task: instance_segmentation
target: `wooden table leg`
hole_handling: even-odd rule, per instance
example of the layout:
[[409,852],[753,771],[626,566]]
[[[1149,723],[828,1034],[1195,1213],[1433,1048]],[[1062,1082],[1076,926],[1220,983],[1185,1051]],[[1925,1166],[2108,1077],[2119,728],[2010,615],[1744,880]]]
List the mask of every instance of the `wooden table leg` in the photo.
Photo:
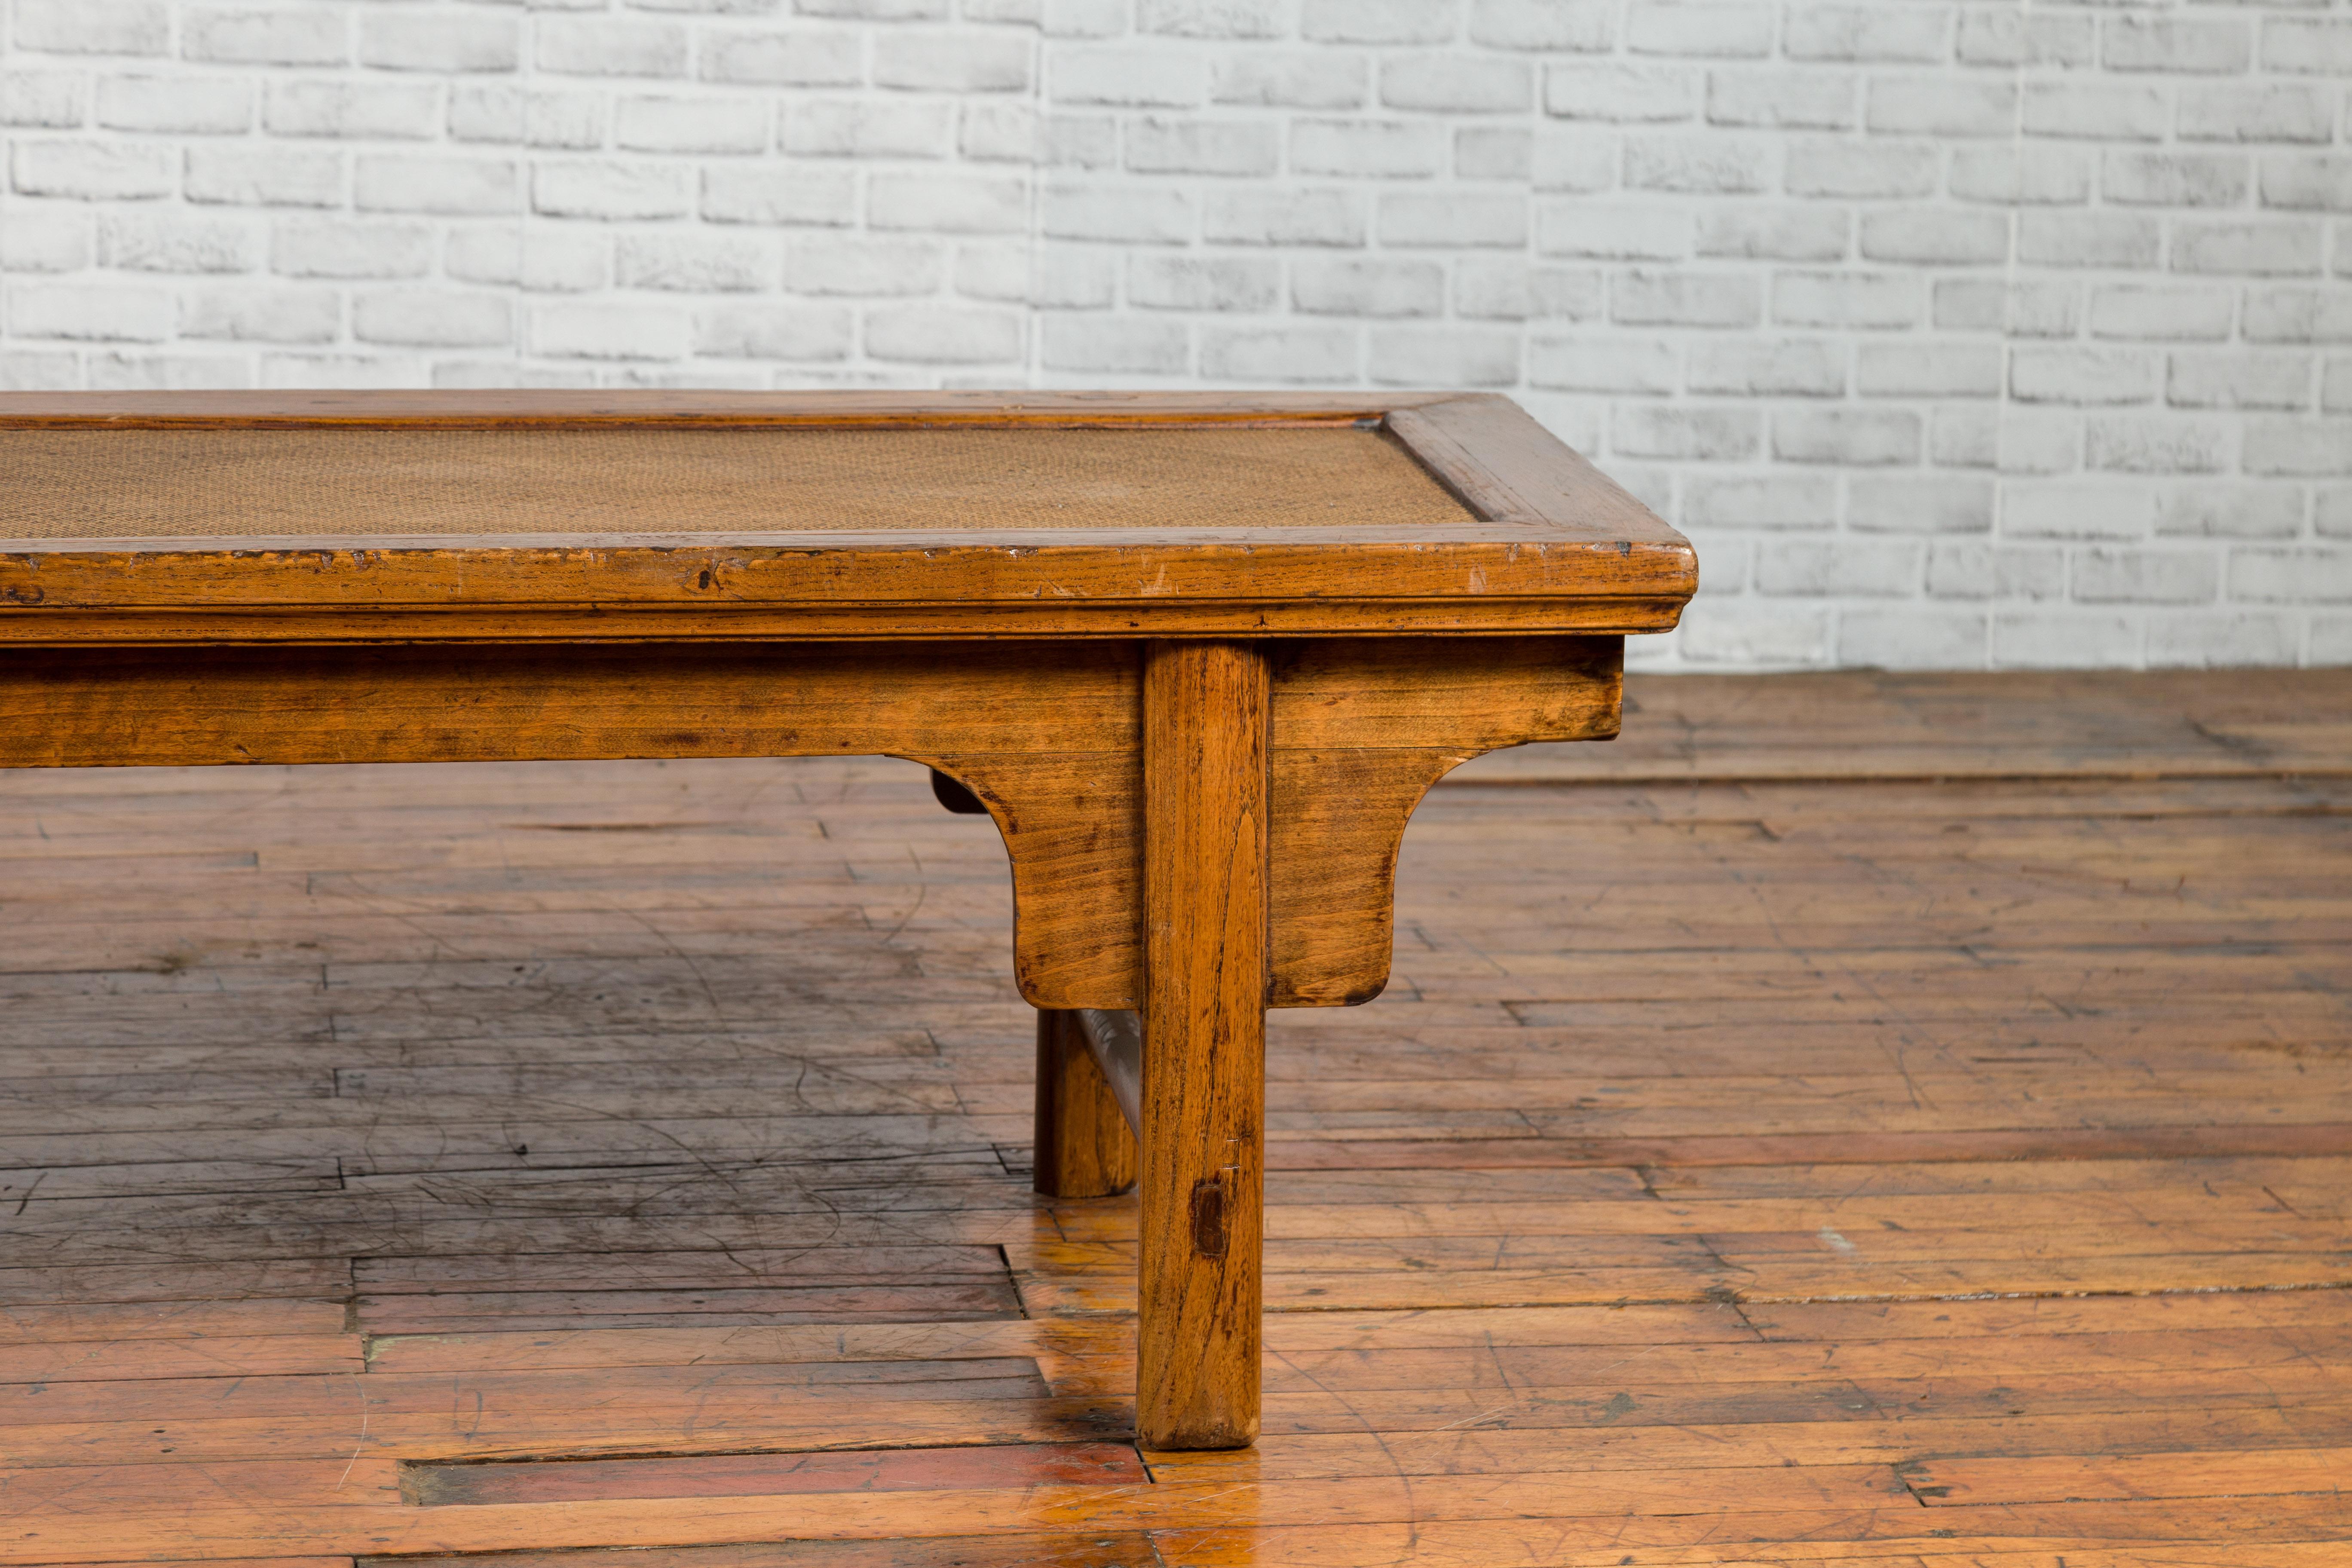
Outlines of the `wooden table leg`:
[[1264,1161],[1264,1018],[1268,985],[1267,929],[1268,669],[1265,653],[1245,643],[1155,643],[1147,649],[1143,691],[1145,982],[1141,1144],[1138,1431],[1142,1447],[1164,1449],[1232,1448],[1251,1444],[1259,1429]]
[[1067,1198],[1108,1196],[1127,1191],[1137,1180],[1137,1144],[1110,1085],[1082,1037],[1078,1016],[1070,1011],[1042,1009],[1037,1014],[1037,1074],[1034,1127],[1034,1190],[1041,1194]]

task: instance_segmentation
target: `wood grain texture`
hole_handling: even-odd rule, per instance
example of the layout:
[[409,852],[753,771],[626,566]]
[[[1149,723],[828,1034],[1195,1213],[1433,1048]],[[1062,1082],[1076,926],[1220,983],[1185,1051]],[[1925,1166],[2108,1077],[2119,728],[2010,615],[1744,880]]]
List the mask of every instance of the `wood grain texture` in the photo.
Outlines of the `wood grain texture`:
[[719,397],[390,394],[298,398],[19,396],[0,405],[0,432],[83,432],[88,439],[154,429],[331,429],[361,443],[367,430],[547,430],[618,426],[1100,428],[1373,424],[1426,407],[1454,410],[1444,422],[1391,428],[1400,444],[1478,516],[1407,527],[1357,523],[1068,531],[977,526],[962,510],[915,528],[777,533],[650,533],[585,517],[577,531],[424,539],[350,528],[235,541],[26,539],[0,555],[0,643],[741,638],[1224,636],[1642,631],[1670,627],[1696,583],[1689,544],[1572,457],[1505,399],[1489,395],[1381,399],[1020,395]]
[[[1138,1201],[1031,1194],[1034,1030],[1006,949],[1011,869],[996,833],[939,810],[920,766],[856,757],[0,773],[0,902],[11,936],[0,1011],[0,1559],[32,1565],[221,1562],[253,1568],[949,1568],[1278,1563],[1956,1568],[2336,1568],[2352,1546],[2333,1479],[2352,1446],[2346,1263],[2352,1203],[2341,970],[2352,784],[2326,773],[2352,672],[1630,680],[1625,741],[1674,778],[1482,785],[1453,773],[1421,805],[1399,863],[1395,984],[1371,1007],[1269,1014],[1265,1386],[1253,1449],[1150,1455],[1126,1487],[1013,1485],[866,1493],[857,1481],[925,1448],[1133,1444]],[[398,1498],[403,1467],[594,1472],[605,1461],[633,1496],[427,1509]],[[1944,774],[2007,749],[2019,776]]]
[[823,1542],[786,1539],[753,1544],[629,1549],[625,1556],[618,1551],[515,1552],[489,1562],[469,1555],[356,1559],[360,1568],[1160,1568],[1150,1537],[1140,1532],[1076,1531],[1001,1537],[967,1536],[867,1542]]
[[1256,1436],[1259,1415],[1265,1015],[1269,986],[1267,919],[1269,668],[1264,650],[1247,644],[1153,644],[1144,668],[1145,974],[1138,1330],[1138,1435],[1147,1448],[1187,1449],[1244,1447]]
[[1571,510],[1590,514],[1603,532],[1621,535],[1635,552],[1644,547],[1674,547],[1679,536],[1507,399],[1466,396],[1433,400],[1391,413],[1388,426],[1444,482],[1480,515],[1497,521],[1538,524]]
[[1409,819],[1429,788],[1456,765],[1485,752],[1530,742],[1609,739],[1616,734],[1622,688],[1622,642],[1595,638],[1502,641],[1441,650],[1383,640],[1305,644],[1276,653],[1271,731],[1272,1006],[1350,1005],[1372,999],[1388,982],[1391,947],[1394,866]]
[[[200,656],[125,648],[28,651],[0,667],[0,766],[263,764],[889,754],[922,760],[965,784],[998,824],[1014,868],[1014,960],[1024,995],[1040,1007],[1137,1008],[1141,995],[1142,788],[1139,644],[999,642],[888,646],[828,644],[210,649]],[[1429,784],[1466,756],[1526,742],[1609,738],[1618,727],[1621,648],[1612,637],[1321,640],[1280,648],[1272,674],[1272,1004],[1340,1005],[1376,995],[1387,974],[1393,863],[1408,818]]]
[[[1603,598],[1391,596],[1370,602],[1339,597],[1253,598],[1244,611],[1208,599],[1151,598],[1149,603],[1052,598],[1048,584],[1028,583],[1017,602],[943,599],[887,604],[805,603],[695,593],[702,575],[767,570],[761,547],[680,558],[683,542],[654,558],[604,554],[593,563],[599,574],[640,574],[663,605],[642,612],[585,574],[572,546],[518,546],[469,574],[387,552],[326,567],[371,574],[368,583],[390,587],[413,567],[432,578],[419,592],[444,596],[509,574],[517,593],[568,576],[576,584],[576,599],[519,616],[499,605],[399,604],[339,608],[321,616],[289,599],[223,607],[75,601],[48,596],[79,582],[79,563],[51,556],[40,580],[0,587],[39,613],[15,616],[0,603],[0,647],[448,642],[461,644],[722,641],[887,641],[1029,638],[1116,640],[1149,637],[1308,637],[1370,635],[1432,637],[1545,635],[1620,635],[1671,629],[1687,595],[1667,593]],[[1354,584],[1376,584],[1387,573],[1381,562],[1343,549],[1314,570],[1285,573],[1288,587],[1308,591],[1337,577]],[[236,565],[237,592],[281,569],[289,575],[315,574],[321,563],[291,546]],[[944,548],[919,564],[925,573],[956,552]],[[1251,569],[1267,566],[1269,552],[1258,549]],[[0,553],[0,578],[9,572],[9,557]]]
[[1076,1011],[1041,1009],[1036,1018],[1037,1073],[1034,1140],[1034,1190],[1045,1195],[1067,1198],[1108,1197],[1125,1192],[1136,1184],[1138,1158],[1136,1141],[1108,1082],[1082,1037]]
[[[939,752],[923,759],[965,784],[992,816],[1013,858],[1014,966],[1023,996],[1038,1007],[1135,1006],[1141,994],[1140,821],[1142,807],[1138,746],[1115,751]],[[1139,738],[1139,670],[1131,662],[1121,665],[1122,689],[1137,705],[1129,711]],[[1025,694],[1007,699],[1025,705]]]
[[506,1503],[559,1504],[625,1497],[654,1498],[939,1490],[1055,1485],[1139,1485],[1149,1480],[1130,1444],[997,1444],[941,1447],[607,1459],[561,1465],[522,1463],[408,1466],[400,1479],[404,1497],[421,1507],[478,1506]]
[[212,649],[202,658],[124,649],[58,651],[11,658],[0,676],[0,766],[258,764],[890,753],[919,759],[960,780],[986,805],[1010,846],[1015,870],[1015,951],[1025,990],[1038,1005],[1132,1005],[1137,990],[1135,830],[1139,679],[1132,647],[982,644],[863,647],[743,645],[654,647]]
[[1764,683],[1738,677],[1679,677],[1649,711],[1636,700],[1626,735],[1607,750],[1536,746],[1480,760],[1458,775],[1461,783],[1768,784],[1814,781],[1888,784],[1886,791],[1857,792],[1854,805],[1907,816],[1921,786],[1935,782],[2040,782],[2058,812],[2121,806],[2171,812],[2219,809],[2219,802],[2178,786],[2190,780],[2342,778],[2352,773],[2352,680],[2326,670],[2261,683],[2233,671],[2173,670],[2137,672],[1913,673],[1864,670],[1794,674]]
[[858,647],[748,645],[552,649],[529,647],[208,650],[200,658],[156,651],[81,650],[12,656],[0,676],[0,765],[20,767],[614,759],[826,754],[956,754],[971,769],[990,754],[1132,753],[1136,744],[1136,679],[1132,651],[1119,647],[987,644]]

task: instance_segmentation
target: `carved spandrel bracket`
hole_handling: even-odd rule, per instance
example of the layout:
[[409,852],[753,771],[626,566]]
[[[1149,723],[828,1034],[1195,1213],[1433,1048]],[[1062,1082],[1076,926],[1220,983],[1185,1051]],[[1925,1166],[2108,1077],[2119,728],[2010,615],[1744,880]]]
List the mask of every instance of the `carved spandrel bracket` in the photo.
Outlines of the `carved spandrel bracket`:
[[[1532,742],[1607,738],[1617,733],[1622,695],[1622,638],[1613,637],[1354,639],[1284,646],[1274,658],[1270,760],[1270,1006],[1328,1006],[1370,1001],[1385,984],[1391,956],[1395,864],[1405,826],[1423,794],[1453,766],[1487,751]],[[921,759],[956,777],[991,808],[1012,855],[1016,906],[1016,972],[1025,998],[1041,1008],[1134,1008],[1140,995],[1140,766],[1133,755],[963,753]]]
[[[1042,1008],[1139,1006],[1142,841],[1139,643],[741,644],[39,650],[17,655],[0,672],[0,766],[573,760],[891,753],[930,764],[964,784],[988,809],[1008,845],[1015,898],[1015,973],[1024,997]],[[1338,1005],[1376,995],[1389,970],[1394,862],[1407,819],[1430,784],[1468,756],[1528,742],[1607,738],[1619,723],[1622,643],[1620,637],[1340,638],[1274,645],[1270,719],[1270,1005]]]

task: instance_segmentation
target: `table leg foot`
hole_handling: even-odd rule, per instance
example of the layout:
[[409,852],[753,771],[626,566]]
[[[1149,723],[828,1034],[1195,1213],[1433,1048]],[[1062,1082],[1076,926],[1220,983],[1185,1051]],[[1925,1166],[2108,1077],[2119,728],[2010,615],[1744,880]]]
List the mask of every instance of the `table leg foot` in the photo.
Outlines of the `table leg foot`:
[[1137,1183],[1137,1145],[1111,1087],[1082,1037],[1076,1013],[1042,1008],[1037,1015],[1037,1072],[1034,1128],[1034,1190],[1041,1194],[1065,1198],[1101,1197],[1123,1193]]
[[1143,1447],[1169,1449],[1231,1448],[1251,1444],[1259,1428],[1264,1160],[1264,1016],[1267,994],[1267,661],[1260,648],[1243,643],[1155,643],[1148,648],[1144,677],[1145,963],[1141,1139],[1138,1433]]

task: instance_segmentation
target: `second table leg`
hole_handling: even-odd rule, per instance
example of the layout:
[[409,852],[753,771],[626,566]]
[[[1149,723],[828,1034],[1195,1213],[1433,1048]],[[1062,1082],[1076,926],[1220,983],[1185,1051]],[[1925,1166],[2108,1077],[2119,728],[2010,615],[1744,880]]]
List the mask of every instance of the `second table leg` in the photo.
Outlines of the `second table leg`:
[[1126,1192],[1136,1181],[1136,1143],[1110,1085],[1083,1039],[1079,1015],[1075,1011],[1040,1010],[1037,1015],[1037,1068],[1034,1126],[1034,1190],[1042,1194],[1067,1198],[1101,1197]]
[[1144,1447],[1195,1449],[1246,1447],[1259,1428],[1264,1160],[1264,1017],[1267,991],[1267,661],[1259,647],[1243,643],[1155,643],[1147,649],[1143,689],[1145,976],[1139,1211],[1139,1436]]

